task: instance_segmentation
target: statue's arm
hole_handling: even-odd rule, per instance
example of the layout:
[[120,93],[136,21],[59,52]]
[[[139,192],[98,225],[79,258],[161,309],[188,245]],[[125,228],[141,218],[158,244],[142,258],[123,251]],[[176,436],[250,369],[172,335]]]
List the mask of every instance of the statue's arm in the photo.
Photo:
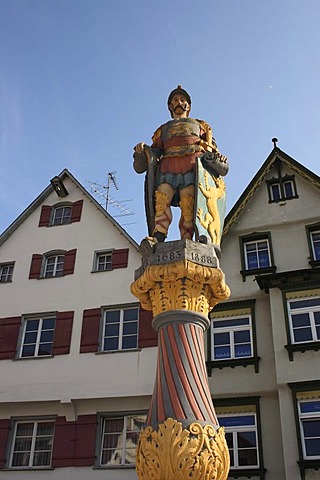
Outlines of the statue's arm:
[[146,143],[142,142],[138,144],[134,147],[134,155],[133,153],[134,161],[134,169],[137,173],[141,173],[145,172],[148,168],[150,158],[150,154],[158,160],[162,157],[164,148],[161,136],[161,127],[159,127],[154,134],[152,138],[152,144],[150,148]]

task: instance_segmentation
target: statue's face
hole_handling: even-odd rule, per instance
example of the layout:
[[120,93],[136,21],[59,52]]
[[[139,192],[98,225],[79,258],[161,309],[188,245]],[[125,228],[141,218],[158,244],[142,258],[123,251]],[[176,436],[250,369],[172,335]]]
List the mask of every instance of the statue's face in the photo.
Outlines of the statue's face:
[[170,104],[170,110],[173,118],[186,118],[189,114],[190,110],[190,106],[186,98],[183,94],[175,94],[172,98]]

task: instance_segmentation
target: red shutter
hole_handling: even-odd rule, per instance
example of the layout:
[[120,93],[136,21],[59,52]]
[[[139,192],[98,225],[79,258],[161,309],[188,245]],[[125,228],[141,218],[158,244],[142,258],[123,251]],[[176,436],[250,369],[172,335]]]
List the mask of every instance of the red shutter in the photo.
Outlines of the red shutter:
[[78,420],[76,424],[76,434],[74,466],[87,466],[94,465],[95,457],[95,450],[96,432],[97,424],[96,415],[79,415]]
[[69,354],[70,350],[70,346],[72,331],[74,312],[72,311],[68,311],[64,312],[57,312],[54,336],[52,351],[53,355],[65,354]]
[[72,223],[77,222],[79,222],[81,218],[82,209],[83,205],[83,200],[79,200],[73,204],[72,210],[71,221]]
[[7,442],[9,430],[10,423],[10,419],[3,419],[1,420],[0,421],[0,469],[1,469],[5,468],[6,464],[6,460]]
[[40,216],[39,224],[38,226],[40,227],[45,226],[49,226],[50,222],[51,215],[52,211],[52,206],[48,206],[44,205],[43,204]]
[[29,275],[29,279],[37,279],[40,277],[42,261],[43,260],[43,256],[39,254],[33,254],[32,257]]
[[76,249],[74,249],[67,252],[66,251],[64,262],[64,275],[66,275],[73,274],[74,272],[75,261],[76,255]]
[[82,331],[81,338],[80,353],[96,352],[98,351],[99,337],[100,320],[101,316],[101,309],[99,308],[94,309],[84,310],[83,317]]
[[0,359],[13,359],[16,355],[17,344],[21,323],[21,317],[8,317],[0,319]]
[[113,269],[120,268],[126,268],[128,264],[128,259],[129,249],[120,249],[116,250],[113,250],[112,255],[112,267]]
[[73,466],[74,459],[75,453],[75,446],[76,426],[75,422],[67,422],[65,417],[57,417],[55,423],[55,428],[53,448],[52,455],[52,467],[56,467]]
[[156,331],[152,328],[152,322],[153,316],[151,311],[147,311],[141,308],[140,307],[139,318],[139,332],[138,347],[140,348],[156,346],[158,345],[158,335]]

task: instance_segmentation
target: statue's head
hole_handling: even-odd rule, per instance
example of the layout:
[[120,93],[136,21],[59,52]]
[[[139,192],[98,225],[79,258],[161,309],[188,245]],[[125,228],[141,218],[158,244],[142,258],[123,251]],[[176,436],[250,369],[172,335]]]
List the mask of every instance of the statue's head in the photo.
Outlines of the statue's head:
[[[179,113],[179,117],[182,116],[187,116],[188,118],[191,108],[191,98],[186,90],[182,89],[181,85],[178,85],[176,89],[175,89],[169,94],[168,101],[168,108],[170,112],[172,118],[175,118],[175,113]],[[183,113],[183,115],[180,114]]]

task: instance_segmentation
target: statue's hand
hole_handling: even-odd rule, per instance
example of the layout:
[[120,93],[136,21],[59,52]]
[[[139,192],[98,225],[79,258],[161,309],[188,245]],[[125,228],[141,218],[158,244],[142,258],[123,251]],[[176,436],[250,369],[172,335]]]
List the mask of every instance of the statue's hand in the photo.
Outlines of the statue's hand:
[[143,153],[144,151],[145,143],[143,142],[141,142],[137,144],[134,148],[135,153]]
[[133,166],[134,170],[138,173],[143,173],[147,170],[148,166],[148,160],[147,156],[145,152],[145,148],[146,144],[143,142],[141,142],[134,147],[134,155],[133,153],[134,161]]

